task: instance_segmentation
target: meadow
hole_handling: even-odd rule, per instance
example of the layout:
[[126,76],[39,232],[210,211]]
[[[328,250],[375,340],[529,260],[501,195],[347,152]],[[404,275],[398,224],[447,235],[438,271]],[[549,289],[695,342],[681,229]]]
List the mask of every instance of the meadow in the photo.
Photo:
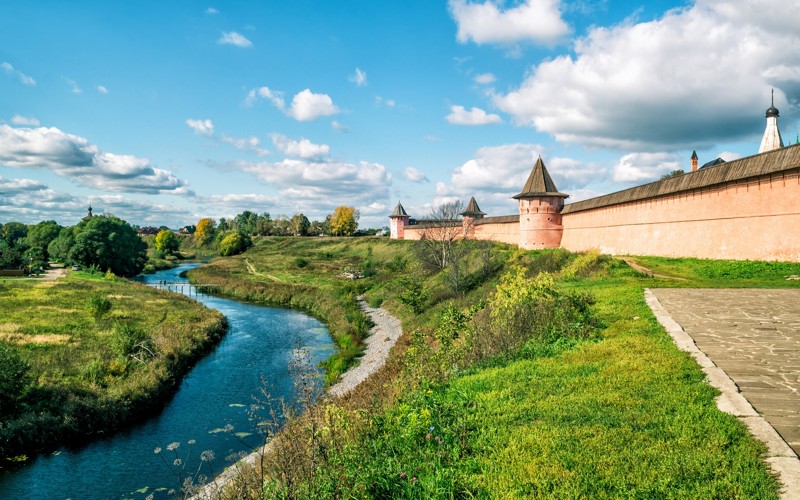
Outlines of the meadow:
[[[452,271],[431,269],[413,242],[378,239],[283,239],[265,239],[241,256],[218,260],[192,277],[203,282],[213,279],[235,296],[306,309],[327,323],[345,354],[328,373],[329,382],[352,361],[363,334],[353,300],[358,293],[401,318],[404,332],[385,366],[347,397],[307,406],[304,416],[294,419],[275,438],[259,469],[243,473],[223,495],[232,498],[497,498],[652,497],[778,498],[778,485],[764,461],[764,449],[733,416],[720,412],[715,405],[716,390],[709,386],[695,361],[677,348],[647,307],[643,295],[644,287],[797,287],[788,277],[800,274],[800,264],[713,261],[636,257],[638,263],[670,278],[654,278],[634,270],[620,260],[594,253],[574,254],[560,250],[523,252],[506,245],[470,242],[460,265],[460,288],[453,287]],[[353,281],[342,274],[356,270],[364,277]]]
[[130,281],[98,273],[70,271],[67,276],[56,281],[0,280],[0,344],[7,355],[4,359],[21,361],[25,373],[13,384],[15,395],[0,408],[0,467],[11,461],[22,461],[41,451],[94,438],[124,427],[151,414],[161,407],[196,360],[211,348],[226,331],[227,325],[224,316],[180,295],[161,291]]

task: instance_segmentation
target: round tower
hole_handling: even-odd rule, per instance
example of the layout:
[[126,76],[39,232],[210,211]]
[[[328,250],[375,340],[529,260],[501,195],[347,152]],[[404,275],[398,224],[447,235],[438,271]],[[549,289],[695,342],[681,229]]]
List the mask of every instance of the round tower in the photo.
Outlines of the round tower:
[[520,217],[520,247],[527,250],[554,248],[560,247],[563,230],[561,210],[568,195],[558,191],[541,158],[539,157],[521,193],[517,194],[513,198],[518,200]]
[[410,217],[399,201],[396,207],[390,217],[390,238],[402,240],[404,239],[404,229],[409,223]]

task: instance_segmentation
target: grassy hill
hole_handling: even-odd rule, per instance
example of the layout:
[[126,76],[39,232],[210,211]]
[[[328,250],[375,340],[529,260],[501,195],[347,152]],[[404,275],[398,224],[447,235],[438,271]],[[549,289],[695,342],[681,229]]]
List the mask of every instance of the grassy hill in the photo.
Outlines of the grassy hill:
[[[451,270],[439,271],[422,265],[426,260],[414,242],[379,239],[266,239],[244,254],[194,271],[193,280],[217,282],[235,296],[306,309],[327,322],[342,352],[328,367],[329,383],[354,359],[366,325],[355,307],[354,297],[362,293],[371,304],[384,307],[402,319],[404,331],[386,366],[349,396],[309,407],[304,417],[291,421],[273,443],[261,469],[242,476],[227,494],[232,497],[341,498],[523,498],[536,497],[777,498],[778,486],[764,462],[764,449],[733,416],[718,411],[714,401],[715,393],[690,355],[678,350],[645,304],[642,289],[657,286],[762,287],[798,286],[785,277],[800,274],[800,265],[638,258],[637,263],[669,278],[652,278],[619,260],[595,254],[572,254],[563,250],[524,252],[505,245],[469,242],[455,281]],[[365,278],[350,281],[342,272],[359,271]]]

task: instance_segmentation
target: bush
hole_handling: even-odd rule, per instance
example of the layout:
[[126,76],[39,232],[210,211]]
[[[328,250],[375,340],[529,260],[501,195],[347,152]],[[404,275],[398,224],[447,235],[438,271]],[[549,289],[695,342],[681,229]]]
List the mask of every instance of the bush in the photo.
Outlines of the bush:
[[153,353],[150,344],[150,340],[146,331],[140,327],[134,324],[121,322],[117,322],[114,326],[114,330],[112,336],[112,345],[119,356],[126,358],[133,358],[142,361],[153,356]]
[[300,268],[304,268],[308,266],[309,262],[306,258],[302,257],[296,257],[294,261],[294,263],[295,267]]
[[412,308],[413,311],[416,315],[422,313],[425,309],[425,305],[429,295],[421,280],[401,279],[400,283],[404,290],[399,294],[398,299],[401,303]]
[[97,319],[101,318],[109,312],[112,308],[112,303],[108,298],[98,294],[96,294],[89,299],[88,308],[91,314]]
[[12,410],[16,407],[16,401],[23,395],[29,384],[29,373],[30,367],[23,361],[15,350],[3,342],[0,342],[0,415],[10,414]]
[[219,250],[221,256],[228,256],[237,255],[243,252],[252,246],[252,240],[246,235],[241,232],[236,232],[227,235],[221,240]]

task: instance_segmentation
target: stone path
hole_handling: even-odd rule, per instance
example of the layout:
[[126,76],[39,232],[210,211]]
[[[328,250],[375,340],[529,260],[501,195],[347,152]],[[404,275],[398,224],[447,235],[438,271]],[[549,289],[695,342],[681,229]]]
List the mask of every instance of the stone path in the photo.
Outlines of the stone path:
[[[784,482],[800,488],[800,463],[796,458],[800,451],[800,289],[653,289],[646,292],[648,302],[661,323],[666,327],[679,347],[692,353],[707,374],[710,382],[723,392],[717,404],[720,408],[740,417],[755,435],[767,443],[770,450],[768,460],[782,475]],[[800,489],[791,489],[784,491],[784,498],[800,498]],[[662,306],[666,313],[657,311]]]

